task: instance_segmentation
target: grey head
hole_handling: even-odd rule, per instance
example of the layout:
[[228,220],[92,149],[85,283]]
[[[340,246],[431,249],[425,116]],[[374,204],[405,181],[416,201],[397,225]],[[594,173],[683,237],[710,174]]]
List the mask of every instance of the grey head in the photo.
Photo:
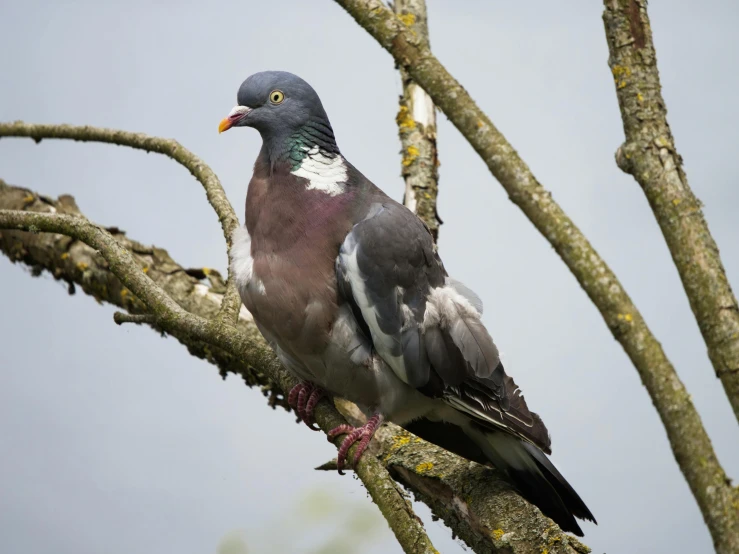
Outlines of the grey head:
[[281,71],[266,71],[251,75],[240,86],[237,96],[237,104],[219,126],[219,133],[234,127],[252,127],[259,131],[262,137],[266,153],[272,161],[287,160],[305,149],[316,147],[328,153],[339,153],[331,126],[318,94],[307,82],[292,73]]

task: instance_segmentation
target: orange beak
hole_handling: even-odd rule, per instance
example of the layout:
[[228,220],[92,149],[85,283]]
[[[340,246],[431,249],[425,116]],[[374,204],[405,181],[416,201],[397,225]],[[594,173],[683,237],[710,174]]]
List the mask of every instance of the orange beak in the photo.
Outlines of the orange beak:
[[227,117],[222,120],[219,124],[219,134],[238,124],[238,122],[245,118],[252,110],[251,108],[244,106],[235,106],[231,111]]
[[222,119],[220,123],[218,128],[219,134],[229,129],[233,126],[233,122],[229,117]]

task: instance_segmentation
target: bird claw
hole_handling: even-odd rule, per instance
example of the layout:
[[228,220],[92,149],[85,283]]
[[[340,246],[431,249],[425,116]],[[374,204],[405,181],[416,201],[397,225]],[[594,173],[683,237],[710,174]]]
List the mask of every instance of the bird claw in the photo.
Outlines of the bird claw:
[[302,421],[312,430],[317,431],[321,430],[315,424],[313,414],[315,407],[318,402],[325,394],[322,389],[309,382],[303,382],[294,386],[289,393],[287,401],[298,417],[297,421]]
[[347,424],[343,424],[335,428],[328,432],[328,440],[332,442],[336,438],[340,435],[344,434],[348,435],[343,441],[339,449],[337,457],[337,467],[339,474],[343,475],[343,469],[348,455],[348,451],[355,442],[360,441],[354,456],[354,467],[355,467],[371,440],[374,434],[383,421],[382,415],[376,413],[369,419],[365,425],[356,428]]

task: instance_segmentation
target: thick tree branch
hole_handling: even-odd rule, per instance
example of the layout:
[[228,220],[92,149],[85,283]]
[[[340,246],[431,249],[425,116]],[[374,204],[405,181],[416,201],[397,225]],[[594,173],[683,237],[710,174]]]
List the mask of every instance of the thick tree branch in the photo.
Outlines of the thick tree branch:
[[705,342],[716,374],[721,382],[739,421],[739,307],[728,280],[717,247],[701,211],[701,204],[690,188],[666,118],[667,110],[662,96],[654,44],[645,0],[606,0],[603,17],[610,54],[609,63],[613,76],[622,117],[626,141],[617,151],[616,162],[622,170],[633,175],[644,191],[661,229],[681,279]]
[[[65,249],[58,257],[63,263],[70,259],[69,250],[74,244],[63,238],[67,236],[95,249],[108,265],[99,269],[109,271],[140,300],[145,308],[155,319],[154,327],[173,334],[189,346],[192,341],[207,350],[214,347],[225,351],[234,362],[243,355],[257,373],[263,375],[266,381],[284,393],[297,383],[278,362],[267,345],[256,338],[255,332],[245,333],[236,327],[218,320],[212,320],[187,312],[158,285],[139,264],[134,256],[111,234],[80,216],[9,209],[0,209],[0,229],[27,231],[35,235],[40,232],[54,233],[44,239],[50,242],[55,255],[57,243],[66,243]],[[385,468],[376,458],[369,456],[361,459],[355,471],[387,520],[398,541],[406,552],[430,554],[437,552],[426,535],[421,522],[413,512],[411,505],[393,481]],[[27,249],[22,241],[29,234],[4,231],[0,236],[3,251],[15,252],[11,258],[28,260],[33,248],[38,248],[40,242],[32,240]],[[317,423],[325,432],[345,422],[333,406],[324,401],[317,406],[315,414]],[[87,262],[77,261],[75,267],[83,275],[73,274],[89,286],[90,274],[85,282],[85,274],[90,268]],[[4,198],[10,187],[0,182],[0,198]],[[98,299],[104,299],[107,291],[103,288],[96,291]],[[35,202],[27,196],[21,201],[27,206]],[[116,301],[124,296],[119,284],[120,293]],[[91,259],[95,253],[87,252]],[[340,444],[342,437],[335,441]],[[56,270],[59,266],[52,262]]]
[[[409,551],[422,552],[429,546],[424,539],[415,541],[422,531],[410,524],[412,514],[393,484],[384,479],[374,462],[379,462],[398,481],[409,488],[418,499],[424,502],[461,538],[477,552],[524,554],[586,553],[588,549],[574,538],[564,533],[537,509],[520,498],[503,477],[494,470],[481,467],[432,446],[393,425],[385,425],[378,432],[370,450],[375,456],[364,456],[359,465],[358,474],[368,488],[380,489],[390,496],[390,501],[376,501],[392,508],[386,516],[390,522],[411,529],[404,546],[417,544]],[[77,285],[100,301],[112,303],[132,313],[145,313],[146,308],[110,271],[108,263],[89,246],[61,235],[0,230],[0,249],[12,260],[25,263],[37,274],[47,270],[58,279]],[[270,398],[270,404],[283,403],[282,395],[293,383],[262,339],[246,310],[242,309],[236,328],[245,341],[237,352],[194,339],[184,333],[170,331],[193,354],[218,366],[222,374],[233,372],[242,375],[249,386],[260,386]],[[116,242],[126,249],[135,261],[138,273],[151,279],[188,312],[209,320],[217,313],[221,297],[176,264],[162,248],[142,246],[114,228]],[[72,198],[66,195],[55,201],[22,188],[7,186],[0,180],[0,208],[81,216]],[[327,401],[318,407],[317,419],[324,430],[343,422]],[[352,404],[336,399],[340,410],[353,424],[359,416]]]
[[230,255],[231,239],[233,232],[239,225],[238,219],[216,174],[197,156],[185,148],[176,140],[150,136],[145,134],[88,126],[30,124],[19,121],[9,123],[0,123],[0,137],[22,137],[31,138],[38,144],[44,139],[67,139],[86,142],[100,142],[124,146],[165,155],[186,168],[204,187],[208,201],[215,211],[219,219],[227,245],[229,260],[229,276],[218,319],[225,321],[234,321],[238,316],[241,305],[241,300],[230,273],[231,260]]
[[[404,204],[418,215],[428,226],[435,240],[438,240],[439,228],[442,222],[438,216],[437,207],[438,183],[438,155],[436,141],[436,116],[433,102],[426,92],[412,80],[403,66],[399,67],[404,92],[399,99],[399,111],[396,118],[402,149],[401,171],[406,183]],[[429,39],[427,15],[425,0],[394,0],[394,11],[425,47],[429,47]]]
[[538,181],[516,151],[464,89],[411,30],[378,0],[335,0],[394,57],[395,61],[425,90],[481,157],[493,175],[560,256],[598,309],[612,333],[622,346],[637,370],[661,418],[676,460],[707,522],[715,541],[738,531],[739,523],[737,496],[717,458],[699,415],[670,361],[613,272],[567,215]]

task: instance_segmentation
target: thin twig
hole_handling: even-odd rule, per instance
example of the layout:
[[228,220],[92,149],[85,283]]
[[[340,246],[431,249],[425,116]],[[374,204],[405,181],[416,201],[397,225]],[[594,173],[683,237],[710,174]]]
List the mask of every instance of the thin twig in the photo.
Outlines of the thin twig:
[[156,322],[156,318],[151,314],[132,314],[121,312],[114,312],[114,322],[118,325],[122,325],[123,323],[146,324],[153,324]]
[[100,142],[119,145],[162,154],[167,156],[186,168],[204,187],[208,201],[218,216],[228,248],[229,274],[220,312],[217,317],[218,321],[233,322],[238,318],[241,302],[231,274],[231,255],[230,250],[233,232],[239,225],[238,219],[217,176],[205,162],[174,139],[167,139],[134,132],[86,126],[43,124],[31,124],[18,121],[7,123],[0,123],[0,137],[28,137],[39,143],[44,139],[67,139],[86,142]]
[[[34,233],[43,232],[63,234],[85,243],[98,251],[108,263],[110,270],[134,294],[144,303],[162,330],[183,333],[193,338],[225,350],[236,356],[255,350],[248,338],[235,327],[229,324],[203,318],[185,311],[142,271],[129,252],[125,249],[106,231],[82,218],[68,215],[31,212],[16,210],[0,210],[0,229],[15,229]],[[436,551],[427,536],[421,522],[413,512],[410,502],[405,498],[384,467],[371,455],[362,458],[356,468],[356,472],[385,517],[405,552],[422,553],[432,553]],[[317,405],[315,413],[316,421],[325,432],[347,421],[325,400]],[[270,375],[270,380],[282,389],[283,394],[298,382],[284,370],[272,355],[269,361],[261,360]],[[353,457],[356,445],[350,452]],[[272,353],[263,352],[264,357]],[[335,441],[340,444],[341,437]]]
[[735,415],[739,421],[739,305],[729,282],[716,245],[701,210],[701,203],[691,190],[667,120],[666,104],[662,96],[655,49],[645,0],[610,0],[605,3],[603,18],[610,52],[609,64],[613,77],[624,127],[625,142],[618,150],[616,157],[619,168],[633,176],[643,189],[662,232],[679,273],[693,312],[707,346],[710,359],[733,408]]
[[394,57],[395,61],[425,90],[481,157],[493,175],[560,256],[598,309],[610,330],[631,359],[657,410],[667,434],[675,458],[696,500],[716,539],[715,529],[724,528],[726,533],[735,532],[738,515],[736,496],[717,458],[709,437],[688,393],[662,348],[613,272],[567,215],[538,181],[512,146],[463,88],[420,40],[379,0],[335,0]]
[[[337,471],[338,467],[338,461],[335,457],[334,459],[328,461],[314,468],[315,470],[320,471]],[[347,469],[351,469],[351,467]]]

